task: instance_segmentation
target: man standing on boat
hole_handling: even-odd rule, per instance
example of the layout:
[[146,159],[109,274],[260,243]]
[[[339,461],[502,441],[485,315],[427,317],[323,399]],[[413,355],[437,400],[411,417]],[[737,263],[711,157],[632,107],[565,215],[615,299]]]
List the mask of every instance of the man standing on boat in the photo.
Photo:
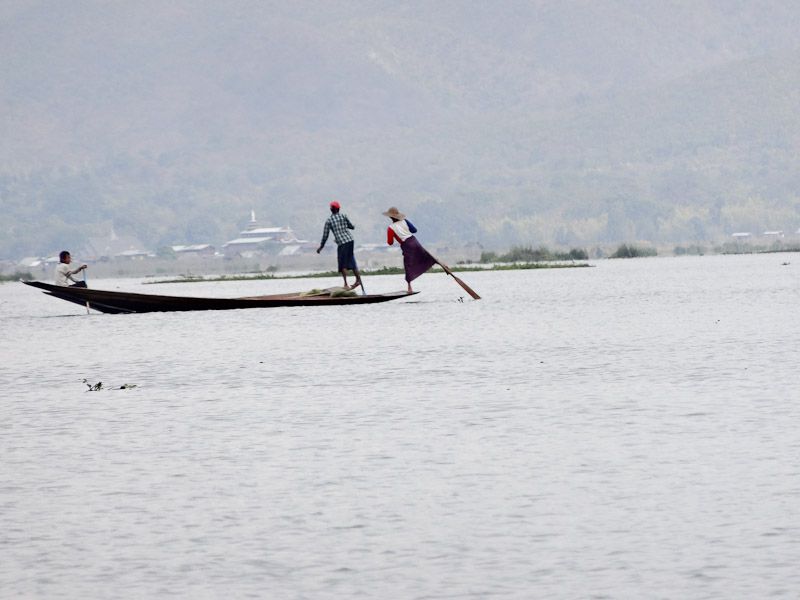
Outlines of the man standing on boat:
[[72,260],[69,252],[65,250],[60,252],[59,257],[60,262],[55,271],[55,284],[59,286],[72,287],[87,287],[85,281],[76,281],[72,276],[86,269],[88,265],[84,264],[76,269],[72,270],[69,266]]
[[[355,229],[346,214],[341,214],[339,202],[334,201],[329,204],[331,214],[325,222],[322,239],[319,248],[315,251],[319,254],[325,245],[331,231],[337,244],[338,271],[342,274],[345,288],[349,290],[361,286],[364,294],[363,283],[354,256],[354,239],[349,230]],[[352,286],[348,286],[347,279],[347,269],[353,270],[356,280]]]

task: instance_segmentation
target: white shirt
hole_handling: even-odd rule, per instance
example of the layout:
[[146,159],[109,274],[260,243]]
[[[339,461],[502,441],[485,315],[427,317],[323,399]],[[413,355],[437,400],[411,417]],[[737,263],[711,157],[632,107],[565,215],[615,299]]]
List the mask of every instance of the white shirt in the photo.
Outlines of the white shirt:
[[68,264],[64,263],[59,263],[55,270],[55,284],[59,286],[70,286],[71,284],[76,282],[72,277],[72,270]]
[[402,242],[404,241],[413,235],[405,219],[398,221],[394,222],[389,226],[400,240]]

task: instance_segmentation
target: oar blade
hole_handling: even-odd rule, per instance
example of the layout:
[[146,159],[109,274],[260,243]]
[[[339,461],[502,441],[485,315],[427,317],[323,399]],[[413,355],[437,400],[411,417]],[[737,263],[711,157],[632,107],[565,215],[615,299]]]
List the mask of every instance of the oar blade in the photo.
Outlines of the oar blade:
[[456,281],[473,299],[477,300],[481,298],[475,291],[462,280],[451,272],[450,274]]
[[455,275],[449,267],[445,264],[438,260],[439,259],[434,258],[435,262],[449,275],[475,300],[482,299],[470,286],[468,286],[465,282]]

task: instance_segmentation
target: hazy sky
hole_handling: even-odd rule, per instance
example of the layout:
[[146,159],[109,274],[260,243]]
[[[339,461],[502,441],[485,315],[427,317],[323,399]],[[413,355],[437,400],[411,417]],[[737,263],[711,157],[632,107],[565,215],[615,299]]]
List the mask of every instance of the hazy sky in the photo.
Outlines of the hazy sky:
[[4,226],[1,254],[66,242],[111,226],[143,237],[147,243],[220,241],[246,222],[252,207],[273,224],[290,224],[309,237],[316,231],[320,208],[333,196],[346,201],[370,233],[379,231],[380,211],[393,204],[418,213],[434,238],[507,242],[594,243],[636,238],[662,240],[721,236],[733,229],[796,229],[797,149],[798,30],[800,6],[794,2],[422,2],[128,2],[5,2],[0,7],[0,132],[0,193],[13,224]]

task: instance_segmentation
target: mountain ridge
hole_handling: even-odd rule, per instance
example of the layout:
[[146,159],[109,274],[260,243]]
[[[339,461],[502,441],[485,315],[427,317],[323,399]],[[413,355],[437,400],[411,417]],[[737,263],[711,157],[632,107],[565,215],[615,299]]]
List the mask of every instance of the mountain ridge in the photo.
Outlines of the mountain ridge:
[[9,59],[0,64],[0,128],[7,143],[0,145],[0,198],[9,221],[0,227],[0,257],[39,253],[79,243],[82,236],[102,233],[109,223],[155,247],[169,243],[220,242],[237,232],[253,207],[273,223],[290,224],[305,237],[314,236],[329,198],[340,198],[360,220],[365,241],[379,239],[386,205],[399,205],[419,216],[429,239],[478,241],[497,248],[517,243],[592,244],[638,240],[660,242],[718,238],[741,229],[797,229],[800,120],[795,114],[800,56],[795,34],[800,8],[777,0],[754,7],[714,1],[657,5],[618,1],[578,5],[508,0],[490,8],[480,3],[299,2],[197,2],[114,4],[83,0],[69,3],[11,1],[0,12],[0,51]]

